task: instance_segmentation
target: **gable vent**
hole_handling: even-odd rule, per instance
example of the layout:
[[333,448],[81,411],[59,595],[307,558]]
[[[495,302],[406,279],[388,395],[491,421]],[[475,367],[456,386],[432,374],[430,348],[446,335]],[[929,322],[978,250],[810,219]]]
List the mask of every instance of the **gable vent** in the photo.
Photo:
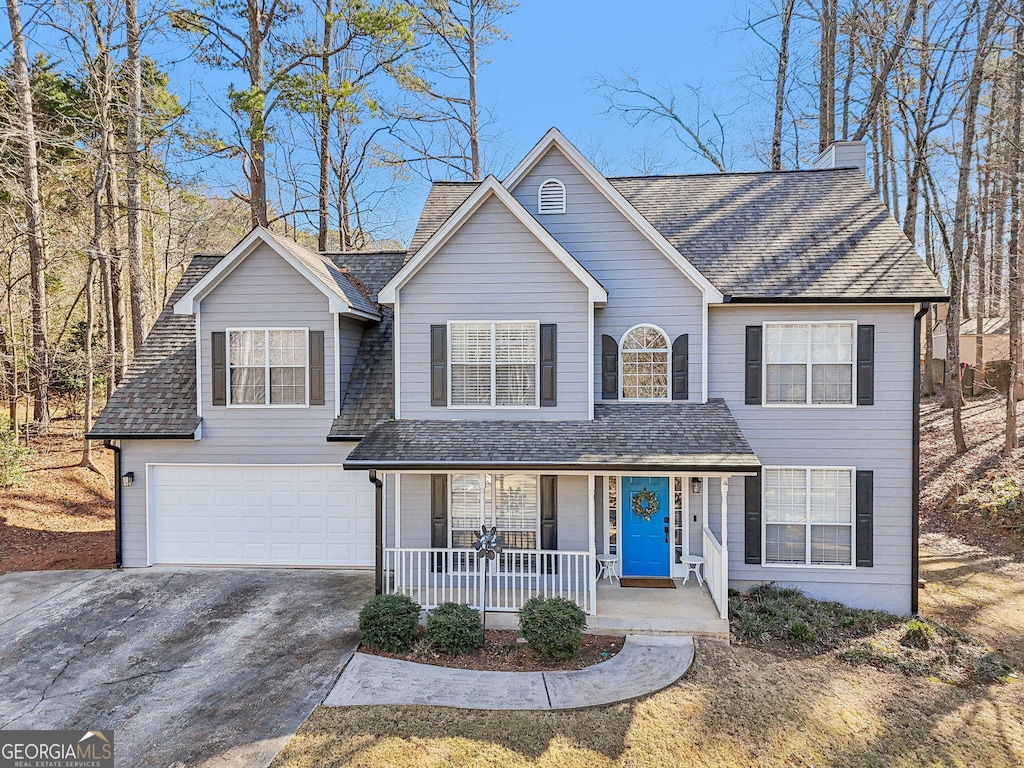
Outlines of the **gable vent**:
[[539,214],[560,214],[566,212],[566,191],[562,182],[554,177],[543,181],[538,190],[538,202],[537,209]]

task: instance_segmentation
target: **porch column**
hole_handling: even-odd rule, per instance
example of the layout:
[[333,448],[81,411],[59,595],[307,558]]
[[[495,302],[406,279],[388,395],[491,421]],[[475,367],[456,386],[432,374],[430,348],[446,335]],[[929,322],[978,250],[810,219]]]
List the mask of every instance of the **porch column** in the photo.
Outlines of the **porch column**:
[[590,615],[596,615],[597,590],[596,569],[596,509],[595,496],[596,490],[595,477],[592,473],[587,476],[588,482],[588,502],[589,562],[587,570],[588,587],[589,595],[588,607]]
[[722,597],[720,608],[721,618],[728,619],[728,567],[729,561],[727,540],[728,532],[728,506],[729,476],[721,478],[721,527],[720,531],[722,550],[721,577],[720,593]]

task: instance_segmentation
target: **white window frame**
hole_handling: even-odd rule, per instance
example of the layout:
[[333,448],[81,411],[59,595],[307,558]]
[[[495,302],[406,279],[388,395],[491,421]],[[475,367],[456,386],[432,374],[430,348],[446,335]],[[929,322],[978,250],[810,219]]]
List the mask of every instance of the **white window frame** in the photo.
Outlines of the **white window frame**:
[[[227,399],[227,407],[240,409],[297,408],[308,408],[310,393],[309,368],[309,327],[231,327],[225,329],[226,335],[226,353],[225,368]],[[301,403],[271,403],[270,386],[270,333],[276,331],[303,331],[304,337],[305,361],[303,368],[305,385],[305,401]],[[232,397],[231,376],[232,366],[230,358],[231,346],[231,334],[235,332],[264,332],[265,338],[266,360],[264,364],[265,374],[265,400],[264,404],[254,403],[232,403]],[[299,366],[279,366],[296,368]]]
[[[532,410],[540,408],[540,320],[457,320],[447,322],[447,357],[446,361],[447,375],[447,408],[457,410]],[[532,404],[514,405],[496,405],[497,388],[496,334],[496,326],[502,324],[532,325],[535,333],[536,359],[534,367],[535,385],[535,398]],[[487,325],[491,326],[490,393],[490,404],[452,404],[452,379],[454,366],[452,359],[452,327],[458,325]]]
[[[806,408],[829,409],[845,409],[857,407],[857,379],[858,343],[857,321],[828,319],[812,321],[763,321],[762,326],[762,344],[761,357],[762,379],[761,398],[762,408]],[[850,325],[852,335],[851,384],[851,403],[813,403],[812,370],[815,364],[811,360],[811,328],[816,325]],[[806,401],[802,403],[770,403],[767,398],[767,370],[769,364],[767,360],[767,330],[768,326],[805,326],[808,330],[808,361],[806,365]],[[824,363],[830,365],[835,363]]]
[[[454,483],[453,479],[455,475],[470,475],[480,478],[482,491],[481,495],[480,520],[475,530],[479,532],[480,525],[497,526],[497,509],[495,487],[495,478],[500,475],[522,475],[534,478],[536,486],[536,524],[533,530],[527,529],[516,529],[516,532],[533,533],[535,538],[535,547],[531,549],[524,549],[514,548],[514,551],[541,551],[541,488],[540,475],[527,472],[508,471],[483,473],[471,472],[462,472],[448,473],[448,549],[454,549],[453,541],[452,496],[454,489]],[[502,534],[503,530],[499,527],[498,532]],[[459,531],[468,530],[459,527]]]
[[[857,550],[856,530],[857,528],[856,467],[848,466],[807,466],[774,465],[762,467],[761,500],[761,568],[827,569],[832,570],[851,570],[856,568]],[[811,563],[811,542],[810,529],[812,525],[810,514],[811,495],[810,480],[812,470],[828,470],[849,471],[851,480],[851,539],[849,564],[819,564]],[[764,473],[769,470],[800,470],[805,472],[805,486],[806,512],[804,525],[805,529],[805,563],[767,563],[767,526],[772,523],[767,522],[767,484],[764,480]]]
[[[564,183],[558,178],[552,177],[546,179],[538,186],[537,197],[537,211],[539,215],[550,215],[565,214],[567,207],[567,192]],[[554,185],[561,192],[561,205],[554,209],[542,210],[542,204],[543,190],[549,185]]]
[[[620,402],[637,403],[657,403],[668,402],[672,400],[672,342],[668,333],[658,325],[644,321],[631,327],[620,337],[618,348],[618,376],[619,398]],[[649,327],[659,332],[666,341],[666,379],[667,383],[666,396],[661,398],[630,398],[625,396],[624,389],[624,373],[623,354],[627,352],[635,352],[635,350],[624,350],[624,344],[630,333],[639,328]]]

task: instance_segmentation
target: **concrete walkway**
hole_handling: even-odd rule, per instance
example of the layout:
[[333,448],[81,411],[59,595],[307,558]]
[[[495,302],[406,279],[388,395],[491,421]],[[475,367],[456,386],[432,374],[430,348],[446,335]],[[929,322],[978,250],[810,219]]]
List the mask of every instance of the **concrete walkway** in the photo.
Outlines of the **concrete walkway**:
[[621,702],[650,694],[671,685],[688,670],[694,658],[694,643],[692,637],[675,635],[628,635],[620,652],[607,661],[576,671],[528,672],[501,672],[454,669],[356,653],[324,702],[325,706],[390,705],[411,704],[486,710],[550,710],[573,709]]

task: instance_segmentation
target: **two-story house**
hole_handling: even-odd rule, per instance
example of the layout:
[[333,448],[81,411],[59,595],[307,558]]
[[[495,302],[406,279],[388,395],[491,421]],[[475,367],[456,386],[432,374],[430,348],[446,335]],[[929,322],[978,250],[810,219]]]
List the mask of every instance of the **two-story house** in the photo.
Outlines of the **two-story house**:
[[[726,590],[772,581],[800,588],[811,596],[904,613],[916,610],[916,395],[921,307],[948,297],[864,180],[864,145],[837,143],[809,171],[606,179],[554,128],[503,181],[434,184],[408,252],[317,254],[259,228],[223,257],[196,256],[131,369],[91,432],[119,450],[118,542],[123,565],[198,564],[374,567],[382,590],[406,592],[428,607],[450,599],[512,612],[534,593],[574,599],[599,622],[604,601],[623,602],[614,576],[668,580],[702,572],[719,621],[726,617]],[[472,549],[482,526],[498,528],[505,550],[491,562]],[[625,601],[653,615],[673,595],[667,590]]]

